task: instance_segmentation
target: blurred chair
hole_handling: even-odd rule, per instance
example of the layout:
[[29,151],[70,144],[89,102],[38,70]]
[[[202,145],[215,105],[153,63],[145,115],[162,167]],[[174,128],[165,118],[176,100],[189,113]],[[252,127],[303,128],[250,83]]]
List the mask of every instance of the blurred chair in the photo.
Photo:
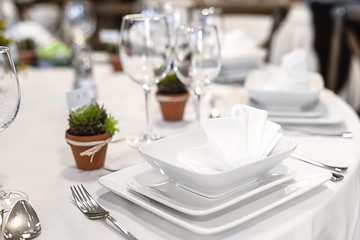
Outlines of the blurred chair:
[[355,23],[360,25],[360,4],[350,4],[348,5],[343,5],[335,7],[332,12],[332,16],[334,20],[334,29],[331,41],[330,57],[329,62],[329,69],[327,77],[328,85],[331,90],[336,90],[337,81],[338,69],[342,35],[344,34],[352,55],[353,56],[360,60],[360,43],[357,35],[351,27],[351,23]]

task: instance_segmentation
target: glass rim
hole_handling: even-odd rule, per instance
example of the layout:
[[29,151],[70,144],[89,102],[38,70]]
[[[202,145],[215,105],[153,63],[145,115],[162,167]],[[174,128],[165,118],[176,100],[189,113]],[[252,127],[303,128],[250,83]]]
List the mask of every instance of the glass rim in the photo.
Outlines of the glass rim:
[[123,20],[127,20],[140,21],[147,19],[150,19],[159,20],[163,18],[166,19],[166,15],[164,14],[159,13],[149,14],[145,14],[138,13],[134,14],[128,14],[123,17]]
[[206,25],[198,23],[192,23],[189,25],[180,25],[177,29],[177,31],[181,31],[179,30],[191,32],[200,31],[208,29],[214,29],[217,33],[217,26],[213,24],[209,25]]
[[5,46],[0,46],[0,53],[6,53],[4,52],[8,53],[9,51],[9,47]]

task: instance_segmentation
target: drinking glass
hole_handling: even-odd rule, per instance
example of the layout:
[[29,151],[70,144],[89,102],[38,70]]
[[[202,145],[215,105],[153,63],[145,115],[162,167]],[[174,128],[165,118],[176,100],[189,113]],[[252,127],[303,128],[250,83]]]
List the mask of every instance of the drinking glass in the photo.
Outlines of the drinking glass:
[[[20,103],[20,88],[16,73],[15,67],[12,58],[11,59],[9,48],[0,45],[0,133],[12,124],[11,123],[15,120],[19,109]],[[6,211],[10,210],[11,208],[17,201],[27,199],[27,194],[17,191],[13,191],[5,190],[0,183],[0,208],[2,208]]]
[[128,144],[135,147],[147,142],[150,142],[159,138],[159,136],[152,131],[150,120],[150,101],[151,91],[154,85],[160,80],[165,77],[170,67],[170,56],[171,50],[170,43],[170,39],[167,21],[165,15],[155,15],[132,14],[124,16],[122,20],[120,42],[120,56],[124,71],[131,79],[142,86],[144,92],[145,98],[146,128],[145,132],[133,140],[128,140]]
[[217,28],[218,33],[220,42],[220,47],[223,42],[225,30],[225,26],[223,14],[221,9],[212,6],[210,7],[201,8],[197,7],[193,8],[190,11],[191,23],[197,23],[200,25],[215,25]]
[[66,3],[64,8],[63,25],[63,29],[67,37],[69,37],[72,42],[81,45],[83,45],[87,40],[96,30],[96,19],[94,9],[91,1],[83,0],[71,0]]
[[182,26],[178,28],[175,42],[174,53],[174,69],[180,80],[192,90],[196,99],[196,116],[197,122],[201,125],[200,109],[201,97],[205,87],[212,83],[214,79],[218,76],[221,66],[221,61],[219,39],[216,26],[212,25],[196,25],[188,27]]

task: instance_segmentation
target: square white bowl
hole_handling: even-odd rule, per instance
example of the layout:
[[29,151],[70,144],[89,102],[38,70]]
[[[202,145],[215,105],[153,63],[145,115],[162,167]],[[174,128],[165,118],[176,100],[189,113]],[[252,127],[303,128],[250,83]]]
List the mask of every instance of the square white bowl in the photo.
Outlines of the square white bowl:
[[295,149],[297,144],[288,138],[284,137],[280,140],[268,157],[249,164],[238,167],[231,170],[213,174],[205,174],[192,171],[186,168],[178,161],[177,157],[180,152],[187,149],[204,145],[207,141],[207,136],[203,130],[196,130],[164,138],[154,142],[141,146],[139,149],[144,158],[156,169],[162,173],[175,180],[178,184],[184,188],[204,196],[212,198],[220,197],[256,180],[260,179],[267,171],[279,164],[291,154]]
[[300,109],[308,105],[310,105],[318,101],[320,92],[323,90],[324,86],[323,78],[319,73],[313,72],[310,73],[310,77],[309,84],[307,89],[268,89],[264,88],[267,81],[274,73],[273,69],[259,69],[261,70],[256,70],[247,75],[245,83],[245,87],[249,92],[250,98],[267,109]]

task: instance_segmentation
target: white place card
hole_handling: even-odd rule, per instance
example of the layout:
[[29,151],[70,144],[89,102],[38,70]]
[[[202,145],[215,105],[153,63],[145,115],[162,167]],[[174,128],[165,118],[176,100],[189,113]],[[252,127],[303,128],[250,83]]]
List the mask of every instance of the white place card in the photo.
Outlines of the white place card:
[[88,105],[93,102],[97,98],[94,98],[94,90],[93,88],[89,86],[90,87],[84,87],[76,89],[73,90],[66,93],[66,97],[68,108],[71,110],[73,110],[83,106]]

